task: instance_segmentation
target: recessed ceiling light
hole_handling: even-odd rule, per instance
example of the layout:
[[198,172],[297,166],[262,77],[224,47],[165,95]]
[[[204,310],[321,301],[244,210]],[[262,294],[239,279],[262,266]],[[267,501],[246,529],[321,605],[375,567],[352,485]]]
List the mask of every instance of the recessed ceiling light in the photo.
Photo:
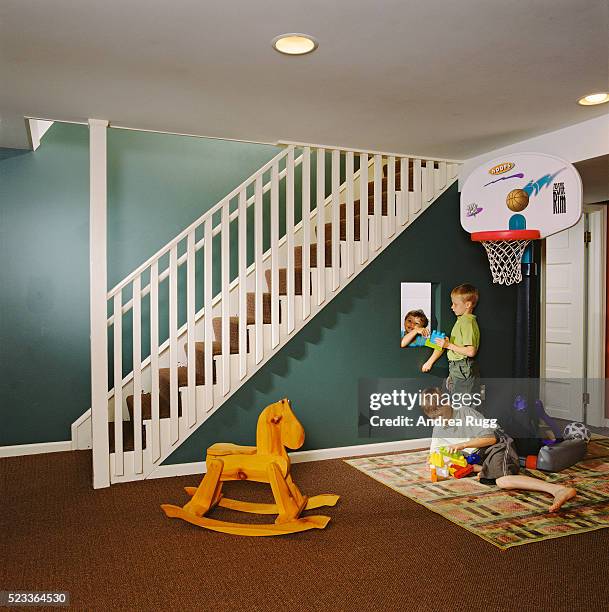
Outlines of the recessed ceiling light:
[[310,53],[318,47],[317,41],[312,37],[306,34],[298,33],[289,33],[278,36],[272,40],[272,45],[274,49],[281,53],[291,55],[302,55]]
[[609,102],[609,93],[605,92],[601,92],[587,95],[579,99],[578,102],[581,105],[596,105],[604,103]]

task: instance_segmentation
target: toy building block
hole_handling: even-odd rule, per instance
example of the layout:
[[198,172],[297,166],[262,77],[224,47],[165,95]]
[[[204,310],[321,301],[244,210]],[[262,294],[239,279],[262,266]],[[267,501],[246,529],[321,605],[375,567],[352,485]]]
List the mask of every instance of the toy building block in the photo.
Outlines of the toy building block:
[[467,460],[460,451],[451,452],[445,447],[440,447],[437,452],[443,457],[444,464],[452,463],[457,464],[463,467],[467,465]]
[[467,476],[472,473],[474,469],[472,465],[468,465],[464,467],[457,467],[452,474],[454,478],[459,479]]
[[441,348],[434,342],[437,338],[441,339],[445,339],[447,337],[445,333],[432,330],[430,336],[426,339],[425,346],[429,347],[435,350],[439,350]]

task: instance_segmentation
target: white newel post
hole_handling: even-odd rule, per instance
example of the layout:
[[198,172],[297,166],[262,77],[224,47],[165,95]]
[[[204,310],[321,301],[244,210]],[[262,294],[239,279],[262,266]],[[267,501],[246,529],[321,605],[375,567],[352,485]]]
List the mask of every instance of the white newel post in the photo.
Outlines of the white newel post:
[[91,381],[92,433],[93,459],[93,488],[101,488],[110,486],[109,456],[107,383],[108,379],[107,346],[107,257],[107,132],[108,120],[89,119],[90,189],[90,307]]

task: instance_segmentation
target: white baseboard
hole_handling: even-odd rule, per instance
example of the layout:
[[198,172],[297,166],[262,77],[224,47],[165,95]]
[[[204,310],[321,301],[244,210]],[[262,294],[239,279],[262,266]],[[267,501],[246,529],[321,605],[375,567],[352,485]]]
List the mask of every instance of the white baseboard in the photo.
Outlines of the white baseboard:
[[4,446],[0,447],[0,458],[5,457],[20,456],[38,454],[57,452],[68,451],[72,450],[72,441],[53,442],[19,445]]
[[[332,448],[291,452],[289,455],[291,462],[295,463],[326,460],[340,458],[388,453],[402,451],[429,448],[431,441],[431,437],[411,440],[405,440]],[[162,478],[205,473],[206,469],[205,461],[188,463],[164,465],[157,467],[147,478]]]

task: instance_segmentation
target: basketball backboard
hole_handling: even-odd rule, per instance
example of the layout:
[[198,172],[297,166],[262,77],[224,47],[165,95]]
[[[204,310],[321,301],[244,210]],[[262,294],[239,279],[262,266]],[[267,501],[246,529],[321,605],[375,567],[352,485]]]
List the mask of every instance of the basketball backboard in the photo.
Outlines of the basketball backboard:
[[509,230],[538,230],[540,239],[576,225],[582,214],[582,184],[579,174],[570,163],[551,155],[532,153],[518,153],[493,160],[481,165],[469,175],[462,188],[460,215],[462,227],[471,234]]

